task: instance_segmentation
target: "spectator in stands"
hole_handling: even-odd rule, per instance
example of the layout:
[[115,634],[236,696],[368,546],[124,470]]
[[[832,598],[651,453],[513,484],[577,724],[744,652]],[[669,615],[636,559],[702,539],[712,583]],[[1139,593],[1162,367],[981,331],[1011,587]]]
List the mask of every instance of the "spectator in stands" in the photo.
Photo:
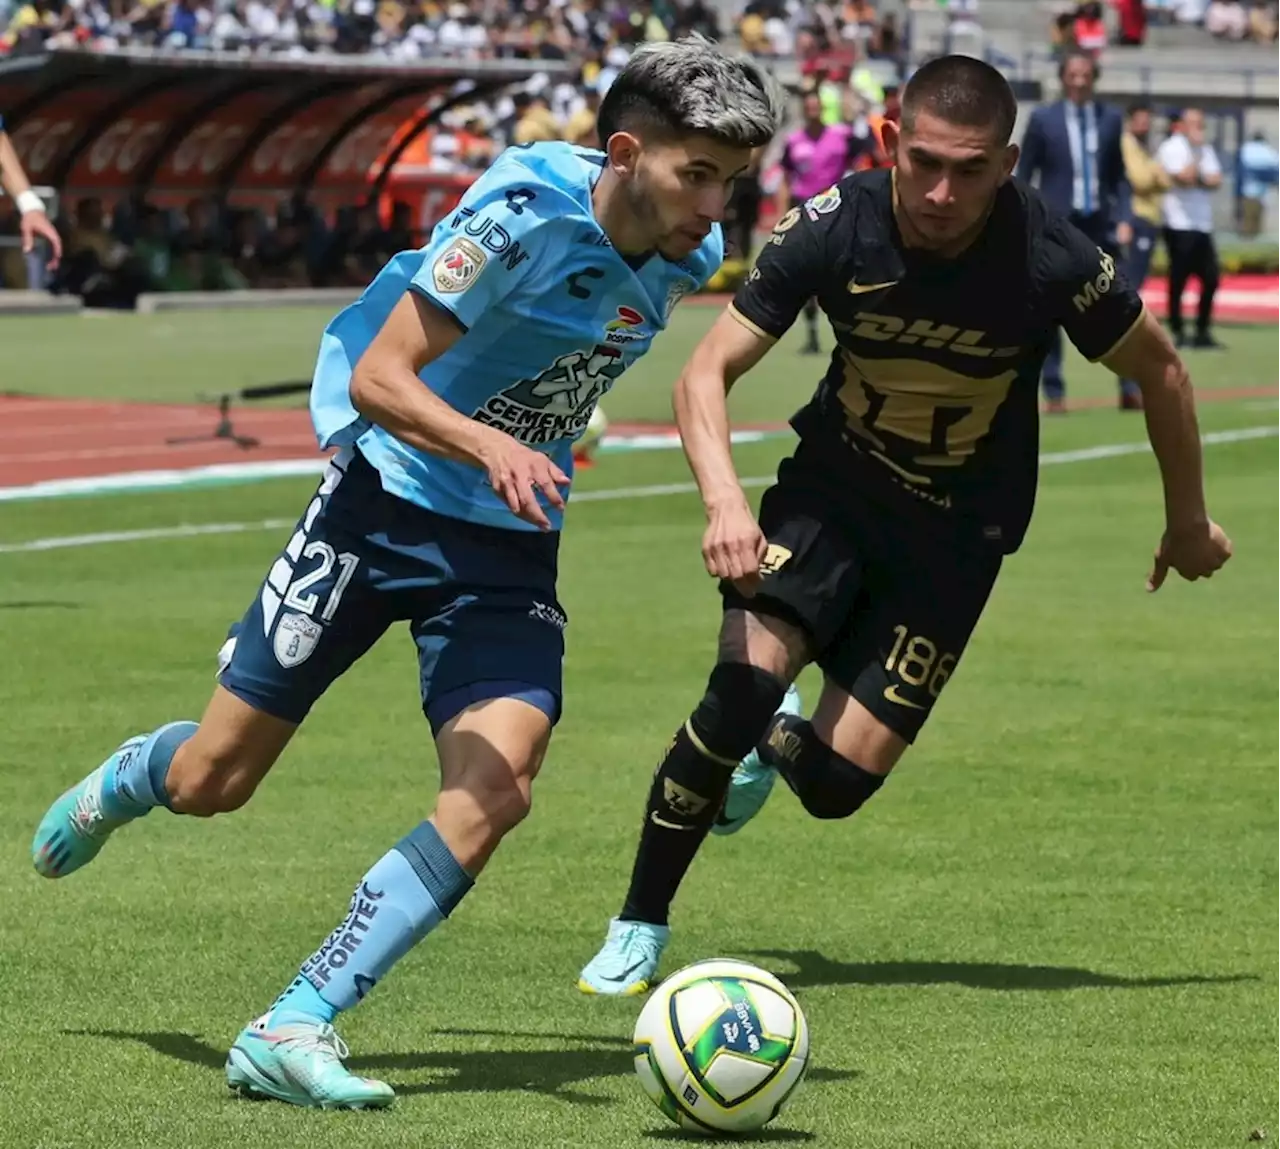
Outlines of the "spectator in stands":
[[1117,13],[1119,26],[1117,43],[1122,46],[1142,46],[1145,41],[1147,22],[1147,3],[1143,0],[1110,0]]
[[145,204],[140,213],[138,237],[131,250],[129,259],[140,282],[141,291],[156,292],[179,290],[181,286],[175,279],[173,254],[164,213],[155,206]]
[[1051,49],[1053,57],[1060,62],[1067,53],[1077,49],[1077,45],[1075,37],[1075,26],[1076,14],[1074,10],[1057,13],[1053,18],[1050,29],[1050,37]]
[[749,260],[754,250],[754,234],[760,217],[763,195],[760,179],[764,148],[754,150],[750,166],[735,180],[726,209],[725,221],[723,225],[727,258]]
[[1091,2],[1081,4],[1077,10],[1073,26],[1075,44],[1079,50],[1087,52],[1097,58],[1108,44],[1108,34],[1101,3],[1091,0]]
[[1221,346],[1212,335],[1212,305],[1219,282],[1219,267],[1213,232],[1212,194],[1222,183],[1222,169],[1215,151],[1206,138],[1203,111],[1187,107],[1173,124],[1173,132],[1160,146],[1156,157],[1173,181],[1163,200],[1164,237],[1169,256],[1169,325],[1179,347],[1188,346],[1182,316],[1182,297],[1189,278],[1196,275],[1201,285],[1196,334],[1189,345],[1198,348],[1217,348]]
[[903,73],[905,60],[902,41],[898,26],[898,18],[895,12],[887,12],[883,17],[878,30],[875,44],[870,50],[870,55],[874,58],[894,61],[899,78]]
[[267,288],[292,288],[309,286],[309,278],[302,227],[291,214],[284,214],[278,218],[276,229],[266,236],[256,250],[257,278],[256,286]]
[[564,135],[568,141],[583,147],[596,148],[600,146],[597,125],[597,119],[601,96],[595,87],[589,86],[584,91],[583,104],[569,119]]
[[257,286],[260,275],[257,254],[259,239],[259,225],[254,213],[249,211],[240,211],[233,216],[228,240],[223,250],[234,272],[249,286]]
[[1239,41],[1246,39],[1249,33],[1249,20],[1248,13],[1240,0],[1212,0],[1204,15],[1204,29],[1216,37],[1230,40]]
[[[1028,182],[1038,180],[1040,192],[1051,206],[1068,215],[1072,223],[1115,258],[1132,240],[1129,196],[1121,142],[1124,126],[1120,112],[1094,99],[1099,66],[1091,55],[1075,48],[1064,57],[1058,72],[1065,98],[1034,109],[1023,140],[1017,175]],[[1065,384],[1062,373],[1061,332],[1056,330],[1041,380],[1049,412],[1065,412]],[[1141,409],[1141,398],[1137,389],[1120,381],[1120,408]]]
[[[785,177],[777,208],[781,217],[804,201],[825,191],[853,169],[860,155],[871,147],[869,136],[856,134],[848,123],[828,124],[824,122],[822,101],[820,95],[811,92],[802,99],[803,122],[799,128],[786,137],[780,163]],[[803,351],[807,354],[819,354],[819,313],[816,301],[810,298],[804,305],[807,337]]]
[[1132,236],[1126,268],[1126,276],[1134,288],[1140,288],[1146,278],[1163,221],[1163,194],[1171,187],[1171,179],[1151,153],[1150,138],[1152,115],[1150,106],[1144,102],[1135,102],[1128,110],[1122,144],[1125,172],[1131,190]]
[[1250,36],[1256,41],[1262,43],[1274,42],[1277,38],[1277,6],[1274,0],[1252,0],[1249,16]]
[[1122,148],[1126,177],[1131,188],[1132,238],[1128,246],[1125,267],[1126,278],[1134,288],[1140,290],[1146,280],[1161,228],[1163,216],[1163,194],[1171,185],[1170,177],[1150,153],[1151,109],[1145,102],[1136,102],[1129,107],[1126,119],[1126,129],[1122,138]]
[[1241,147],[1238,159],[1239,168],[1240,210],[1239,232],[1242,237],[1255,238],[1261,233],[1265,211],[1265,198],[1268,187],[1275,187],[1280,180],[1280,153],[1267,140],[1263,132],[1257,132]]
[[516,117],[511,136],[511,143],[520,144],[561,139],[561,130],[544,96],[527,92],[518,92],[513,99]]

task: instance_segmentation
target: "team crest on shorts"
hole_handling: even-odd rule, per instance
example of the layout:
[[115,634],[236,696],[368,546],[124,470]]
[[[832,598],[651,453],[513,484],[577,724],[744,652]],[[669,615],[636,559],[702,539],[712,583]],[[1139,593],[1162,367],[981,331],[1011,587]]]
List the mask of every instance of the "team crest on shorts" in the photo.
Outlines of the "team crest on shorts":
[[306,616],[295,613],[289,613],[282,616],[276,628],[273,644],[273,648],[276,659],[286,669],[292,668],[304,662],[313,652],[322,633],[323,627]]
[[457,237],[439,255],[433,265],[433,281],[437,290],[445,294],[464,292],[475,281],[487,261],[487,255],[477,244],[463,237]]

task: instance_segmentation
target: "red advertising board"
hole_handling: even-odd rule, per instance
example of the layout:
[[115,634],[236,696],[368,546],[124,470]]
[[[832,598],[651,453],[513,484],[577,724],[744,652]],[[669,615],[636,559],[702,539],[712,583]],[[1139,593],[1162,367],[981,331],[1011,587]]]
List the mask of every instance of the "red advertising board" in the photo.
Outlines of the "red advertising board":
[[195,125],[169,150],[156,171],[153,186],[158,192],[194,194],[207,193],[215,188],[224,168],[244,146],[254,130],[285,102],[286,95],[278,92],[249,91],[233,97],[221,104]]
[[319,98],[279,125],[259,144],[231,178],[235,190],[252,192],[267,188],[290,188],[294,186],[341,123],[371,97],[364,88],[355,93],[342,93]]
[[[205,93],[179,90],[159,92],[128,109],[97,135],[75,160],[66,180],[67,191],[73,195],[91,193],[115,198],[135,185],[141,172],[154,157],[176,125],[193,111],[206,97]],[[93,93],[83,93],[91,98]]]

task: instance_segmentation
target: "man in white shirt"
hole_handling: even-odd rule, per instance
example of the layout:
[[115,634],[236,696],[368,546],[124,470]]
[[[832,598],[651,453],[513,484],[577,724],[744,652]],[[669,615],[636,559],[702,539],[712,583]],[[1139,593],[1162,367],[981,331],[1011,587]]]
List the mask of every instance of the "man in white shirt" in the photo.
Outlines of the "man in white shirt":
[[1211,334],[1212,307],[1219,280],[1219,264],[1213,237],[1212,193],[1222,184],[1222,169],[1214,148],[1206,141],[1203,111],[1188,107],[1172,125],[1173,134],[1161,144],[1156,157],[1174,184],[1165,194],[1163,207],[1165,244],[1169,255],[1169,325],[1179,347],[1188,346],[1182,322],[1181,299],[1189,277],[1195,275],[1201,283],[1196,335],[1189,345],[1202,348],[1221,347]]

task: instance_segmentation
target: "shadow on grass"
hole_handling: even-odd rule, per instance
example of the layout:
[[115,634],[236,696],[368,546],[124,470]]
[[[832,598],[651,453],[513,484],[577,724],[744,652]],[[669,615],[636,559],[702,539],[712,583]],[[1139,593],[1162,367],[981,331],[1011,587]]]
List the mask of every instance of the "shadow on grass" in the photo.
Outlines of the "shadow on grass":
[[[511,1050],[497,1049],[469,1050],[450,1049],[353,1055],[344,1062],[350,1070],[363,1074],[402,1070],[439,1072],[439,1080],[393,1085],[398,1094],[532,1092],[580,1104],[602,1106],[615,1104],[615,1100],[582,1092],[577,1086],[592,1079],[625,1076],[634,1073],[630,1039],[613,1035],[573,1035],[458,1029],[430,1031],[439,1038],[486,1038],[529,1039],[559,1044],[560,1048]],[[139,1032],[116,1030],[65,1030],[66,1034],[142,1044],[165,1057],[210,1070],[222,1070],[227,1053],[194,1035],[178,1032]],[[808,1083],[853,1079],[855,1072],[815,1067],[807,1074]]]
[[1099,972],[1081,968],[997,963],[898,961],[868,962],[841,962],[826,957],[816,950],[753,950],[744,955],[767,967],[783,963],[792,969],[772,969],[792,990],[833,986],[920,986],[950,984],[986,990],[1053,991],[1080,989],[1145,989],[1195,985],[1215,985],[1257,980],[1256,975],[1243,974],[1136,977]]

